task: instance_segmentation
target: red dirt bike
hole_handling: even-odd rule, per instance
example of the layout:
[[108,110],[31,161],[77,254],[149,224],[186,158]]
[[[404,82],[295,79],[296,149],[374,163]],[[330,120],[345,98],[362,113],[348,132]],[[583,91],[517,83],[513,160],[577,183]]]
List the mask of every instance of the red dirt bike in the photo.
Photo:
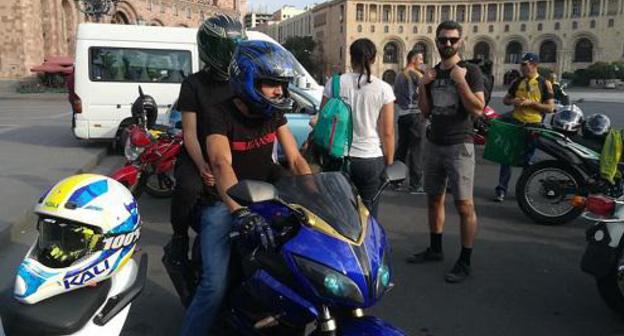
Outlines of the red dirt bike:
[[175,181],[173,172],[176,158],[182,147],[183,141],[181,131],[171,129],[166,131],[154,130],[149,130],[139,125],[132,125],[127,130],[128,134],[125,146],[124,153],[127,160],[126,164],[112,174],[112,178],[122,183],[138,198],[144,191],[155,198],[164,198],[172,196]]
[[489,126],[491,121],[502,117],[494,109],[487,105],[484,109],[482,116],[475,120],[474,125],[475,132],[473,137],[475,145],[485,145],[487,138],[487,134]]

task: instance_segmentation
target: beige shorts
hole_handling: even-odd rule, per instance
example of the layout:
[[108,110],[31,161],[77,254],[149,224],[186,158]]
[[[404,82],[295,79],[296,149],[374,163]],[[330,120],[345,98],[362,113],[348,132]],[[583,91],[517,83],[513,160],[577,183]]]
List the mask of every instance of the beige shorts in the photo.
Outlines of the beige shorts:
[[473,198],[474,180],[475,158],[474,144],[470,143],[463,143],[445,146],[437,145],[427,140],[424,159],[425,160],[424,169],[424,190],[429,195],[439,195],[445,193],[448,182],[455,200],[469,200]]

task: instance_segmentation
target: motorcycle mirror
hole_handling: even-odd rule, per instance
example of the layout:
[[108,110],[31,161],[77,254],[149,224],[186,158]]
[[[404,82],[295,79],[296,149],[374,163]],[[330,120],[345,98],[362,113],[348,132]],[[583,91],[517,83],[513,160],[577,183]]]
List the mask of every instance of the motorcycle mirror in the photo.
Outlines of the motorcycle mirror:
[[138,87],[139,95],[142,99],[144,96],[143,90],[142,89],[140,85]]
[[229,188],[227,191],[228,196],[238,203],[244,206],[254,203],[274,200],[278,200],[278,192],[272,184],[260,181],[244,180]]

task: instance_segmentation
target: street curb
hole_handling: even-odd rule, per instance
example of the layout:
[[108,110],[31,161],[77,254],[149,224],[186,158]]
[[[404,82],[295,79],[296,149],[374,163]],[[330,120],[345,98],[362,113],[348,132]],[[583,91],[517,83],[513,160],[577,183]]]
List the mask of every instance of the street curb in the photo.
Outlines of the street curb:
[[[21,232],[24,227],[33,223],[34,219],[34,215],[32,212],[32,207],[36,200],[33,200],[32,204],[29,204],[28,208],[24,211],[23,215],[12,221],[10,225],[0,231],[0,246],[4,246],[11,241],[12,238]],[[94,169],[107,155],[108,148],[100,148],[93,158],[89,160],[79,168],[74,171],[73,174],[78,174],[88,172]]]
[[67,99],[67,93],[35,93],[31,94],[22,94],[0,95],[0,100],[36,100],[63,99]]

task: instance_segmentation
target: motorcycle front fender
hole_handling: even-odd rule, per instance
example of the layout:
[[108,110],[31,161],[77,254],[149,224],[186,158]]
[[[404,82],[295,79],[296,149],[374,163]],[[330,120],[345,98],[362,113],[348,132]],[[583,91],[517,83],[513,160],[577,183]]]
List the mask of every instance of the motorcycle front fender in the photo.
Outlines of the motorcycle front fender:
[[345,320],[340,320],[338,336],[359,336],[364,335],[387,336],[405,336],[407,334],[393,326],[389,323],[374,316],[365,316],[359,318],[355,317]]
[[139,174],[139,169],[133,165],[127,165],[122,167],[113,173],[111,177],[117,181],[125,185],[129,189],[137,183]]

